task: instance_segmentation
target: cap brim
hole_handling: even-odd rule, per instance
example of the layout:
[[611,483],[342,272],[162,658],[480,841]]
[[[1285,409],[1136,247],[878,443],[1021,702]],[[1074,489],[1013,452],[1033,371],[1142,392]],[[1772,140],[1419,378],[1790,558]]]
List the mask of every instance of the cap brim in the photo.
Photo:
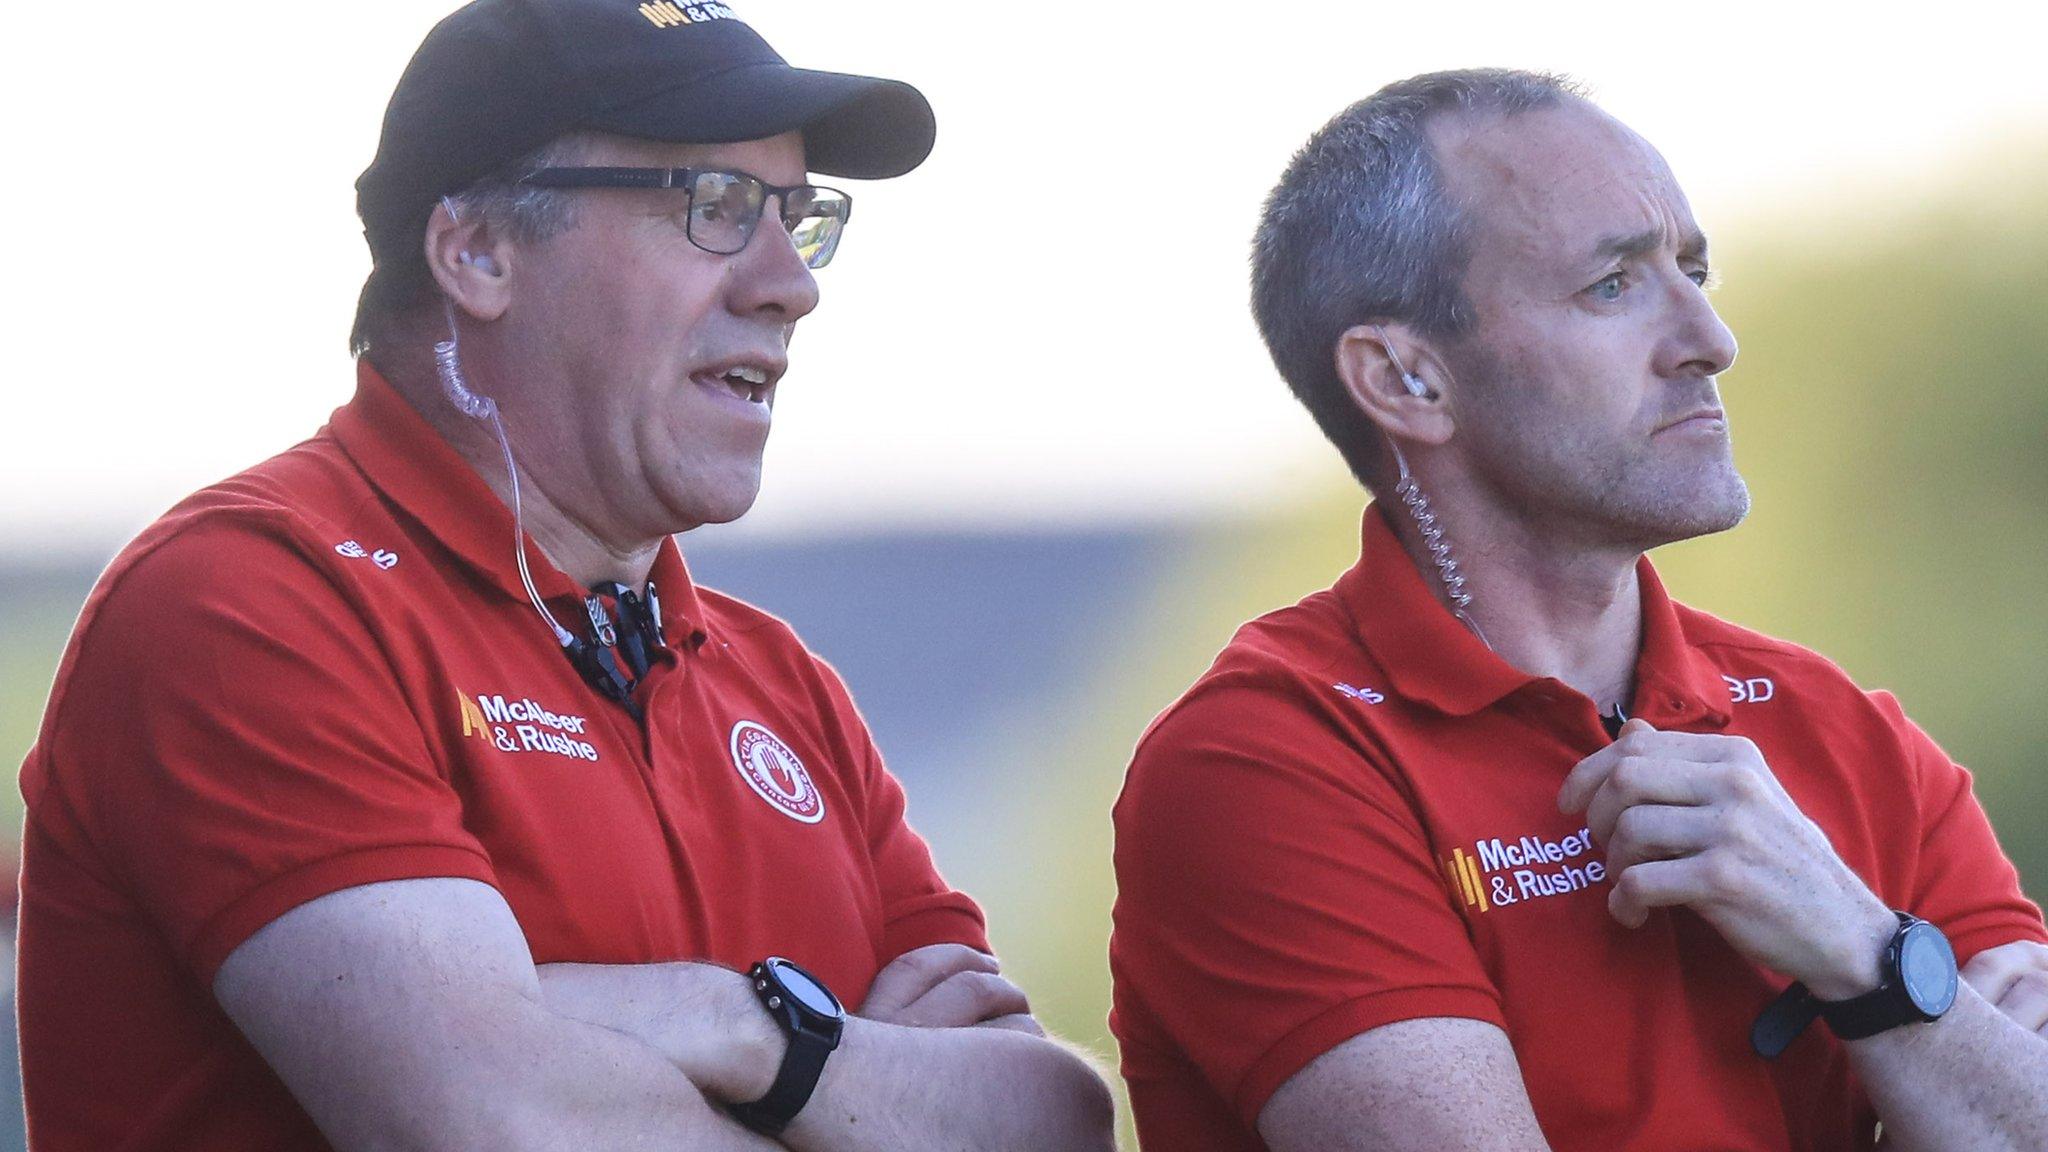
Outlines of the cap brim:
[[902,175],[917,167],[930,153],[936,136],[935,116],[925,96],[909,84],[888,79],[795,68],[781,63],[760,63],[734,68],[606,112],[590,127],[644,138],[687,143],[727,143],[764,138],[792,131],[803,132],[808,167],[812,172],[853,179],[880,179]]

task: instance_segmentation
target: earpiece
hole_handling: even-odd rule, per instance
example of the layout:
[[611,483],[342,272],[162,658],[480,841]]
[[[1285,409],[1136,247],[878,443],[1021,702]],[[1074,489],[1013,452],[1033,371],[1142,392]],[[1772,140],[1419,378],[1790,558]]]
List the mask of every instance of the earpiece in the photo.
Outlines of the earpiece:
[[[459,344],[460,332],[452,300],[442,297],[449,338],[434,345],[436,373],[446,397],[454,407],[469,417],[489,422],[503,454],[511,498],[515,560],[527,598],[578,671],[597,690],[622,704],[638,721],[641,711],[632,697],[632,688],[619,669],[616,658],[607,647],[596,647],[567,630],[553,616],[533,584],[527,560],[518,469],[494,399],[472,392],[463,376]],[[585,603],[600,640],[612,629],[600,599],[591,596]],[[494,258],[461,251],[457,260],[488,274],[498,273]],[[459,222],[459,211],[451,197],[442,196],[440,202],[452,221]],[[647,586],[651,603],[654,591],[651,581]]]
[[[493,258],[488,255],[477,256],[465,250],[458,254],[458,261],[466,266],[472,266],[485,273],[493,275],[498,274],[498,268]],[[444,195],[440,200],[440,204],[447,213],[451,221],[459,223],[460,217],[458,208],[452,197]]]
[[[459,344],[459,331],[452,302],[443,297],[444,313],[450,337],[433,345],[436,373],[445,395],[457,410],[470,417],[482,420],[495,418],[496,406],[491,398],[478,395],[468,387],[462,371]],[[492,274],[496,272],[495,262],[488,255],[476,257],[466,250],[458,255],[458,261]],[[459,212],[452,198],[443,195],[440,202],[452,221],[459,221]]]
[[488,397],[478,395],[468,387],[462,371],[459,346],[459,335],[452,307],[444,298],[444,305],[451,338],[435,343],[434,350],[436,373],[445,394],[452,405],[467,416],[478,419],[491,419],[496,413],[495,403]]
[[1438,394],[1432,389],[1418,376],[1407,371],[1387,336],[1383,327],[1375,326],[1381,337],[1383,346],[1397,371],[1408,393],[1413,397],[1433,400]]

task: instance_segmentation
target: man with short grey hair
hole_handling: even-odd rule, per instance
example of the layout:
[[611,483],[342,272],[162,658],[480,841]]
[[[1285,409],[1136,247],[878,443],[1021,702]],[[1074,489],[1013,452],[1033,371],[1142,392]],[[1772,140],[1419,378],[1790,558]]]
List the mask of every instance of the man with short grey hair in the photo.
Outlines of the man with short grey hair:
[[1749,510],[1715,383],[1737,349],[1709,302],[1708,243],[1658,152],[1559,78],[1505,70],[1431,74],[1393,84],[1334,118],[1297,155],[1268,202],[1254,252],[1254,309],[1277,367],[1376,501],[1366,512],[1360,561],[1329,590],[1250,623],[1141,740],[1117,809],[1114,1022],[1141,1140],[1177,1152],[1757,1150],[1831,1152],[1886,1146],[1920,1151],[2048,1148],[2048,932],[1994,838],[1968,778],[1883,692],[1863,692],[1823,658],[1672,602],[1644,554],[1657,545],[1732,528]]
[[941,878],[844,684],[778,619],[692,582],[673,536],[751,507],[790,341],[851,218],[851,196],[810,177],[891,178],[917,167],[934,143],[932,109],[905,83],[792,68],[724,4],[625,0],[476,0],[435,27],[397,85],[358,203],[375,263],[355,329],[357,395],[311,440],[183,502],[117,557],[82,613],[27,765],[19,1009],[29,1137],[37,1149],[458,1150],[1108,1150],[1113,1130],[1109,1090],[1081,1057],[1046,1038],[991,953],[980,909]]

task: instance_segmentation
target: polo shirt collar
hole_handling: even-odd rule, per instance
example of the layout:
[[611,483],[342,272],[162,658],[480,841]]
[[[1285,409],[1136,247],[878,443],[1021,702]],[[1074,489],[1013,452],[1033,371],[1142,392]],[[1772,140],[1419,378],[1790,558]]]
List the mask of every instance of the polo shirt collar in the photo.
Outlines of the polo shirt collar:
[[[1545,678],[1530,676],[1496,655],[1443,605],[1398,540],[1381,505],[1375,501],[1364,513],[1360,561],[1340,578],[1334,589],[1366,649],[1374,655],[1396,693],[1454,716],[1470,716]],[[1688,642],[1676,609],[1646,556],[1637,567],[1643,614],[1643,641],[1636,671],[1635,702],[1638,714],[1658,725],[1704,722],[1722,726],[1729,721],[1727,689],[1716,666]]]
[[1643,609],[1643,648],[1636,667],[1635,713],[1659,727],[1703,723],[1719,728],[1732,721],[1730,690],[1717,664],[1687,639],[1684,624],[1647,556],[1638,559],[1637,569]]
[[[336,441],[369,482],[500,593],[524,603],[527,599],[511,544],[514,523],[510,509],[471,467],[381,374],[366,356],[357,358],[358,391],[349,403],[335,411],[328,426]],[[700,644],[706,621],[702,603],[673,536],[663,540],[650,573],[661,603],[662,627],[672,641],[686,637]],[[579,602],[588,593],[552,563],[529,535],[524,538],[529,569],[536,589],[560,618],[559,603],[564,597]],[[562,622],[574,631],[587,626],[580,616]]]

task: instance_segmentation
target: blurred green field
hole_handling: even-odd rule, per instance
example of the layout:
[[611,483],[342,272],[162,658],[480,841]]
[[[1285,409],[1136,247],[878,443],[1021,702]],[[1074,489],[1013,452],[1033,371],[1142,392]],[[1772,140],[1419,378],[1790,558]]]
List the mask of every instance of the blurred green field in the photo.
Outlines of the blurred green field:
[[[1744,346],[1738,365],[1722,379],[1740,461],[1757,500],[1751,520],[1730,535],[1668,548],[1656,557],[1675,593],[1692,604],[1826,652],[1867,686],[1889,688],[1953,755],[1973,768],[1994,822],[2036,900],[2048,895],[2048,707],[2048,608],[2036,591],[2048,549],[2048,322],[2048,147],[2008,156],[1943,197],[1879,213],[1817,201],[1792,204],[1774,222],[1719,229],[1720,307]],[[1109,810],[1130,748],[1144,724],[1198,674],[1240,621],[1324,586],[1354,558],[1360,500],[1331,460],[1328,484],[1261,518],[1188,530],[1177,561],[1115,632],[1078,646],[1091,660],[1051,679],[1014,730],[1038,735],[992,751],[977,771],[1025,775],[1032,800],[1013,822],[1023,849],[976,859],[971,845],[941,845],[941,863],[985,902],[1009,973],[1027,985],[1047,1023],[1110,1060],[1106,950],[1111,899]],[[86,589],[80,571],[14,566],[0,587],[0,758],[18,764],[31,741],[62,639]],[[0,806],[9,827],[19,827],[19,797],[9,790]],[[1275,379],[1241,382],[1291,404]]]
[[[92,569],[72,564],[36,563],[25,558],[19,565],[0,567],[0,755],[13,773],[33,742],[61,650],[86,593]],[[17,788],[0,790],[0,820],[4,820],[8,843],[15,842],[22,815],[22,802]]]

